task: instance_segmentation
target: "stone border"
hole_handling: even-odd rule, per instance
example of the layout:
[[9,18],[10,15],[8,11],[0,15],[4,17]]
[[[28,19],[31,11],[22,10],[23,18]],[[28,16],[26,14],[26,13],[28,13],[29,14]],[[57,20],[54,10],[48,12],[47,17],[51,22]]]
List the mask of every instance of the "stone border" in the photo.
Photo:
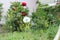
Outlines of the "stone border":
[[59,40],[60,34],[60,25],[59,28],[57,32],[55,38],[54,36],[54,40]]

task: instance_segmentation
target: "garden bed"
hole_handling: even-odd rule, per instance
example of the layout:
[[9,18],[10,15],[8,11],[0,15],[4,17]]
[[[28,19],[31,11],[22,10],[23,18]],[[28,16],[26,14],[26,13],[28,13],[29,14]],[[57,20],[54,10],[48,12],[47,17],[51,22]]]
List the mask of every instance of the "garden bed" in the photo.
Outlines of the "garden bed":
[[[27,15],[29,11],[26,7],[25,9],[24,6],[26,6],[26,3],[25,2],[21,2],[23,3],[21,6],[20,2],[13,2],[12,5],[11,4],[9,11],[8,9],[8,13],[6,18],[6,22],[3,26],[2,30],[5,31],[9,31],[5,33],[0,35],[0,40],[53,40],[57,32],[59,27],[58,28],[59,24],[59,20],[60,21],[58,17],[56,15],[57,12],[60,12],[59,10],[59,6],[54,7],[42,8],[40,7],[43,5],[38,4],[36,11],[37,12],[33,12],[32,16],[29,16]],[[27,18],[27,22],[26,20]]]

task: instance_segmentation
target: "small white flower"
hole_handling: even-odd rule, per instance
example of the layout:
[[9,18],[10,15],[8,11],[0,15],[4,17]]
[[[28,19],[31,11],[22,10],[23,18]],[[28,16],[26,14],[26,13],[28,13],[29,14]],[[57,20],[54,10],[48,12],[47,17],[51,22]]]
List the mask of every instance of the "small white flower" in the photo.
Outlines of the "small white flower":
[[25,5],[24,8],[27,8]]
[[25,16],[23,19],[24,24],[25,23],[29,23],[31,19],[30,18],[30,17]]

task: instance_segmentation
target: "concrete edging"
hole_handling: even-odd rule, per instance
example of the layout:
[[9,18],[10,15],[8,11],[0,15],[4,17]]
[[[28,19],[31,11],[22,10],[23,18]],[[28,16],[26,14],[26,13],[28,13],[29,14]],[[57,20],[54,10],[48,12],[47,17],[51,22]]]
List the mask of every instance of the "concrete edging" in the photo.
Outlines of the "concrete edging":
[[59,40],[60,34],[60,26],[59,24],[59,28],[54,38],[54,40]]

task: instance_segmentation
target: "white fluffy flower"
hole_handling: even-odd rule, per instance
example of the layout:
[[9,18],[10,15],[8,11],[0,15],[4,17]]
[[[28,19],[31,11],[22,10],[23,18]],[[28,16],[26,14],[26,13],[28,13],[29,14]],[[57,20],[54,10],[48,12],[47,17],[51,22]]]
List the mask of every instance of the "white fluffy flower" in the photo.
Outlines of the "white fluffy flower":
[[29,23],[31,19],[30,18],[30,17],[25,16],[23,19],[24,24],[25,23]]

